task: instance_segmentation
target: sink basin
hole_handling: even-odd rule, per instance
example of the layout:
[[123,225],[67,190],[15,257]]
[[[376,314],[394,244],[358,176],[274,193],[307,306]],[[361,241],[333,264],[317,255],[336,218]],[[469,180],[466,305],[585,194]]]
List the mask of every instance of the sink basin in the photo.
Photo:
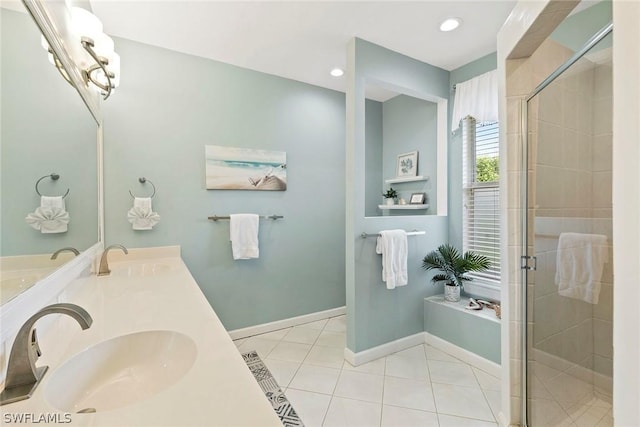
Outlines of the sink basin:
[[156,394],[178,382],[191,368],[195,360],[197,352],[196,345],[190,337],[178,332],[161,330],[134,333],[117,337],[95,345],[73,357],[52,373],[44,392],[46,400],[59,410],[72,413],[81,413],[108,411],[137,403]]
[[162,263],[137,263],[119,267],[114,266],[112,273],[118,276],[133,277],[147,277],[156,276],[172,270],[172,266],[170,264]]

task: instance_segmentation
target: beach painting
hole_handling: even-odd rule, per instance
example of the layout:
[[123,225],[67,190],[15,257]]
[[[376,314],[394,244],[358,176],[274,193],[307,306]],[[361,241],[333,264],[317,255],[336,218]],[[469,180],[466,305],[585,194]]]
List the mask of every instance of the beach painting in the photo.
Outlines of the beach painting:
[[253,190],[284,191],[287,187],[286,152],[255,149],[212,145],[205,145],[206,172],[206,188],[220,190]]

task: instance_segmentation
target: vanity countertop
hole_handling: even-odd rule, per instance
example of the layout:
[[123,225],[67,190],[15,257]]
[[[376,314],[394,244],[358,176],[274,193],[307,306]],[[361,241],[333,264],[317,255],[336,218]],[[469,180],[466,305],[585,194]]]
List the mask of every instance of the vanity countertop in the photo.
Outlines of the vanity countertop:
[[[0,407],[2,414],[2,424],[14,424],[7,414],[59,414],[60,419],[72,425],[89,426],[283,426],[222,324],[179,256],[179,247],[165,250],[131,250],[127,258],[112,251],[109,255],[111,275],[103,277],[92,276],[78,279],[58,298],[58,302],[68,302],[76,304],[87,310],[93,319],[92,327],[82,331],[76,322],[66,316],[50,315],[53,320],[49,329],[38,334],[43,355],[35,365],[39,366],[48,365],[49,369],[31,398]],[[197,347],[197,354],[189,371],[176,383],[152,396],[130,405],[113,409],[84,414],[67,414],[50,404],[46,398],[46,390],[57,369],[73,356],[94,345],[114,337],[149,330],[165,330],[179,332],[191,338]]]

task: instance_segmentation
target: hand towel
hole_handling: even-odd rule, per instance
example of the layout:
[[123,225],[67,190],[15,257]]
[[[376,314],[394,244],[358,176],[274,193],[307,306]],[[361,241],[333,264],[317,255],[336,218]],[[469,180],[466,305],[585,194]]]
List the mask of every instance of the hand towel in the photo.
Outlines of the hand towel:
[[135,197],[133,207],[127,212],[128,220],[132,225],[134,230],[151,230],[160,220],[160,216],[152,210],[152,201],[150,197],[143,198]]
[[47,208],[57,208],[62,210],[66,210],[65,203],[63,196],[41,196],[41,202],[40,207]]
[[62,196],[41,196],[41,201],[40,206],[33,213],[29,213],[25,218],[26,223],[35,229],[40,231],[44,234],[55,233],[62,233],[67,232],[70,219],[70,214],[66,211],[64,199]]
[[559,290],[559,294],[571,298],[580,299],[592,304],[598,304],[601,278],[604,264],[608,261],[607,237],[603,235],[574,233],[561,233],[559,237],[557,256],[555,282]]
[[388,289],[393,289],[398,286],[402,286],[407,285],[408,281],[407,268],[407,255],[408,251],[407,236],[405,230],[385,230],[380,232],[380,236],[377,238],[376,253],[382,254],[382,279],[386,284]]
[[232,214],[230,217],[230,238],[232,249],[233,259],[238,260],[255,258],[259,258],[259,244],[258,240],[259,216],[254,214]]

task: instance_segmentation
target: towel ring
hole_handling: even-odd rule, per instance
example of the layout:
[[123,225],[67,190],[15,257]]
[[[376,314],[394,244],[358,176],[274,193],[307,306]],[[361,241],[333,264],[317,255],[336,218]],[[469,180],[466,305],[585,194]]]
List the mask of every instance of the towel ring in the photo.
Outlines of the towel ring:
[[[143,183],[149,182],[153,188],[153,192],[150,198],[152,198],[154,197],[156,193],[156,189],[154,184],[149,180],[144,177],[140,177],[138,180],[141,184],[145,184]],[[131,191],[130,189],[129,192],[132,198],[136,198],[135,197]]]
[[[42,197],[42,195],[39,190],[38,187],[39,184],[43,179],[48,178],[52,179],[54,181],[58,180],[60,177],[60,175],[55,173],[51,173],[53,174],[43,176],[37,180],[35,186],[35,190],[38,195]],[[62,197],[62,198],[66,198],[70,191],[69,187],[63,196]]]

